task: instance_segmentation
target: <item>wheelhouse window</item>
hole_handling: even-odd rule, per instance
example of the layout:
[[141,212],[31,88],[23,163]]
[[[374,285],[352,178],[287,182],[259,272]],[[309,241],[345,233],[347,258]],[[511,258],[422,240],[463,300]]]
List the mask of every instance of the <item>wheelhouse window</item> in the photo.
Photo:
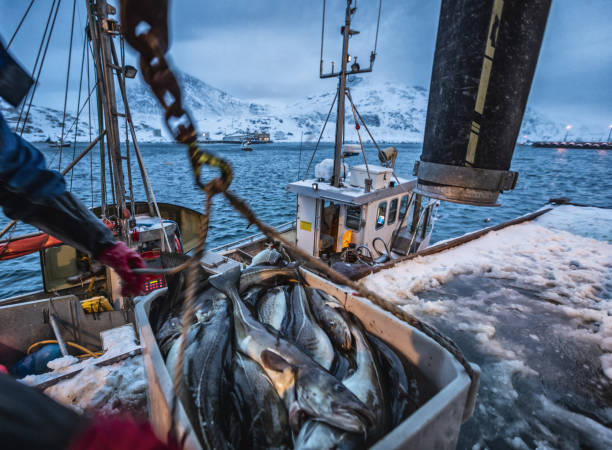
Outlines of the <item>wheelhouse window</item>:
[[385,201],[379,204],[377,209],[376,224],[376,229],[379,229],[384,226],[386,217],[387,206],[387,202]]
[[401,200],[400,204],[399,213],[399,219],[403,221],[404,216],[405,216],[408,209],[408,203],[409,197],[408,195],[404,195]]
[[359,231],[361,226],[361,206],[346,206],[346,219],[345,224],[347,228],[357,231]]
[[391,201],[389,207],[389,213],[387,222],[389,225],[394,223],[397,215],[398,199],[396,198]]

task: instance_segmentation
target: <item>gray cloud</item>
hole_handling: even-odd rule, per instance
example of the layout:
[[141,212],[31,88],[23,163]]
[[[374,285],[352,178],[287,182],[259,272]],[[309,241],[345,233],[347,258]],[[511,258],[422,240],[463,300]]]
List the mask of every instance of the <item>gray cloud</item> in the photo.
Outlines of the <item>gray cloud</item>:
[[[175,0],[171,4],[171,57],[177,67],[239,97],[266,102],[292,101],[334,86],[334,80],[318,80],[322,1],[252,0],[214,1]],[[612,120],[612,2],[608,0],[555,0],[552,7],[530,98],[530,104],[560,120],[594,121],[603,126]],[[429,87],[440,4],[440,0],[384,0],[375,72],[368,76],[376,80],[387,80]],[[41,101],[57,106],[62,104],[72,1],[63,0],[40,89]],[[38,0],[11,50],[27,68],[32,66],[51,0]],[[361,0],[354,26],[363,33],[352,39],[352,48],[364,66],[372,48],[378,2]],[[327,69],[331,60],[338,61],[340,40],[339,28],[343,23],[343,0],[327,0],[328,5],[324,56]],[[0,17],[0,34],[4,41],[8,41],[27,3],[1,0],[3,13]],[[73,52],[72,87],[78,81],[82,35],[77,35]],[[77,0],[77,29],[84,28],[84,1]]]

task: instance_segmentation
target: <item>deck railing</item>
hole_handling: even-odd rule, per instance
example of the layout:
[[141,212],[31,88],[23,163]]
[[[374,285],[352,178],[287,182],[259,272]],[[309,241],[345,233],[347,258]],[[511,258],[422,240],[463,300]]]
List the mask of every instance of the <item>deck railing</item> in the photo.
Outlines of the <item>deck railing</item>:
[[[211,251],[216,252],[224,252],[232,250],[245,244],[253,243],[263,239],[266,237],[263,233],[257,233],[240,239],[211,249]],[[296,225],[296,221],[292,221],[280,225],[275,227],[278,233],[282,233],[290,230]]]

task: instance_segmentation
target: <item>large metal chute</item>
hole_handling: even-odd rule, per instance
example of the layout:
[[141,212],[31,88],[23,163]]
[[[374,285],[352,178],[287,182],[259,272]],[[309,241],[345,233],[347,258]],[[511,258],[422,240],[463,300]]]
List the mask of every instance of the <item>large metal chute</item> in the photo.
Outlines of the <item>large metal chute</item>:
[[495,206],[500,192],[514,188],[518,174],[509,170],[516,141],[520,128],[541,45],[551,0],[442,0],[441,10],[432,75],[423,149],[420,160],[415,166],[415,173],[418,177],[416,192],[431,197],[460,203]]

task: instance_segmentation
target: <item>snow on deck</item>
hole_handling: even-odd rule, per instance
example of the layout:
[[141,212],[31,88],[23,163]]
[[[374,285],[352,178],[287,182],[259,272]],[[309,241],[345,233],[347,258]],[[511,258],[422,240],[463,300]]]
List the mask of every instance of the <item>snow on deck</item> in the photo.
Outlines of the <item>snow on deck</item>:
[[130,357],[109,365],[96,366],[101,360],[119,356],[139,348],[136,342],[136,334],[131,324],[101,332],[105,354],[98,358],[89,358],[80,362],[70,355],[49,362],[48,366],[53,371],[39,375],[30,375],[20,381],[30,385],[37,385],[54,377],[78,368],[83,368],[77,374],[45,389],[45,393],[57,401],[79,412],[93,412],[107,415],[114,414],[128,414],[138,417],[145,417],[147,408],[146,391],[147,384],[144,369],[143,357],[139,355]]
[[434,325],[458,343],[469,360],[481,365],[482,376],[477,405],[473,416],[462,429],[458,448],[612,448],[612,233],[612,209],[560,206],[533,221],[490,233],[476,240],[434,255],[416,258],[368,277],[364,281],[369,288],[403,305],[405,309]]

